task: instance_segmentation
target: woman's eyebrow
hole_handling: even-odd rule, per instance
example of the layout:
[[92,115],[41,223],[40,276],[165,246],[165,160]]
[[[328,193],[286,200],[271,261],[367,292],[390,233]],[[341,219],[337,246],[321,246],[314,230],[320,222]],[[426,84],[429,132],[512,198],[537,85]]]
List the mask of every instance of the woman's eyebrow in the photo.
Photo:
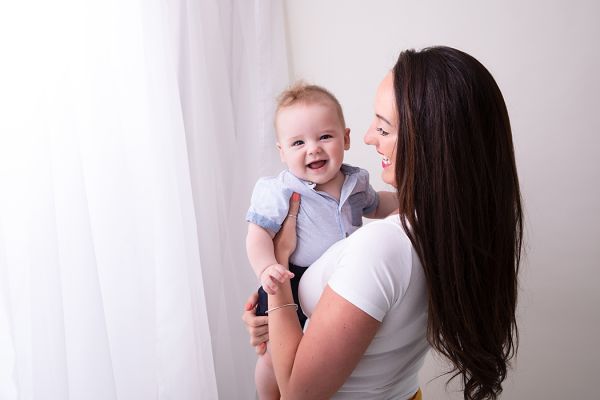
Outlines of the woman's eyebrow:
[[378,119],[382,120],[390,126],[392,126],[391,122],[379,114],[375,114]]

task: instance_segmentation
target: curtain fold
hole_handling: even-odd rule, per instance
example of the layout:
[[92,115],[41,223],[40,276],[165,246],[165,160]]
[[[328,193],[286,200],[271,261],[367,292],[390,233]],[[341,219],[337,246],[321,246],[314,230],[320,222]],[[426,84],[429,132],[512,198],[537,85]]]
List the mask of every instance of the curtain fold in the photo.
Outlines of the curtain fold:
[[[179,57],[180,90],[185,127],[197,224],[207,309],[211,328],[220,399],[248,398],[248,387],[254,396],[253,372],[255,360],[254,352],[248,345],[248,338],[240,321],[240,310],[249,294],[256,289],[257,283],[245,255],[246,212],[254,183],[259,175],[274,174],[281,167],[275,147],[273,116],[276,96],[288,83],[288,74],[282,4],[278,1],[255,0],[226,2],[217,8],[191,1],[181,4],[179,41],[181,45]],[[208,16],[213,24],[198,24],[193,22],[201,16]],[[209,53],[211,60],[204,58]]]
[[275,94],[288,84],[282,6],[278,1],[205,1],[61,1],[49,3],[40,1],[0,5],[0,44],[6,60],[0,68],[0,107],[4,114],[0,119],[0,399],[254,399],[253,368],[255,358],[240,320],[242,304],[257,284],[244,255],[245,211],[255,178],[278,169],[271,124]]

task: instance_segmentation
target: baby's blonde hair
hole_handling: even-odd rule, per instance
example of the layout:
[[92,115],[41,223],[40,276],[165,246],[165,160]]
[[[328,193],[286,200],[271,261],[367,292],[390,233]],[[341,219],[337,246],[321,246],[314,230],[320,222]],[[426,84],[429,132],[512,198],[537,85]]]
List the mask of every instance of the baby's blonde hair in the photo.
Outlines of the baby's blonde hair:
[[314,104],[322,104],[333,105],[336,112],[344,128],[346,127],[341,105],[335,96],[325,88],[317,85],[308,84],[303,81],[298,81],[294,83],[280,94],[277,99],[277,106],[275,115],[277,115],[281,109],[298,103],[307,105]]

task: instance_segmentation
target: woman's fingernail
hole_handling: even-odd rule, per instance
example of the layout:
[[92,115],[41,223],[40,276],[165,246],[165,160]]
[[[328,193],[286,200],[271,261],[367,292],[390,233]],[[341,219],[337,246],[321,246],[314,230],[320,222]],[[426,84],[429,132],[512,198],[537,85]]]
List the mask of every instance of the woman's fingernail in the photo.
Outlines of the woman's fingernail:
[[294,192],[292,196],[292,200],[295,201],[299,201],[300,199],[300,194],[295,192]]

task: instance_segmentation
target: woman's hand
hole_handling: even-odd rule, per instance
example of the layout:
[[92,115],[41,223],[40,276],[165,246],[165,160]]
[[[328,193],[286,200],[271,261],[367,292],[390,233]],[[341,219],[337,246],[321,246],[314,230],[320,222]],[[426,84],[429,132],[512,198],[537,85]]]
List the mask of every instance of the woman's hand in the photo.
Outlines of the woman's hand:
[[260,355],[265,353],[266,349],[266,343],[268,340],[268,316],[256,316],[255,308],[258,300],[258,295],[255,291],[248,299],[245,305],[244,312],[242,316],[242,319],[245,324],[250,336],[250,344],[255,347],[256,353]]
[[275,256],[278,262],[283,265],[287,265],[291,254],[292,254],[296,247],[297,237],[296,231],[297,217],[300,206],[300,195],[297,193],[293,193],[290,200],[290,206],[288,211],[288,215],[285,219],[279,232],[275,235],[274,239]]
[[[290,200],[290,207],[288,212],[288,216],[284,221],[282,227],[274,239],[275,254],[277,259],[284,265],[288,264],[289,257],[295,249],[296,245],[296,217],[298,213],[300,204],[300,194],[294,193]],[[255,347],[257,354],[264,354],[266,350],[266,343],[269,339],[268,328],[268,316],[256,316],[256,307],[258,295],[255,291],[248,299],[245,305],[242,319],[250,335],[250,344]],[[280,283],[294,275],[290,273],[290,276],[280,276]]]

